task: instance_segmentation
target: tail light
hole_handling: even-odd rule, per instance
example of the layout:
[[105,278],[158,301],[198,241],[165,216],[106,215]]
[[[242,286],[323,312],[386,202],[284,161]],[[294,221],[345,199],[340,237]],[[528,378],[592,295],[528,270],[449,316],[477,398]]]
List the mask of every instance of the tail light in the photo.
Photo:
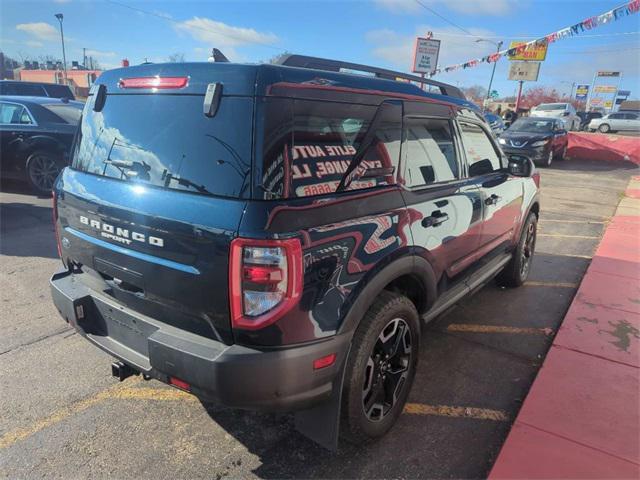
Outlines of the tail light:
[[163,77],[156,76],[152,77],[141,77],[120,79],[118,86],[123,89],[179,89],[187,86],[189,78],[187,77]]
[[302,249],[299,239],[275,240],[257,240],[237,238],[231,242],[229,269],[230,304],[232,327],[253,330],[262,328],[275,322],[294,307],[301,296],[303,280]]
[[59,258],[62,258],[62,252],[59,233],[58,232],[58,216],[57,199],[57,195],[54,189],[52,195],[52,211],[53,223],[55,235],[58,254]]

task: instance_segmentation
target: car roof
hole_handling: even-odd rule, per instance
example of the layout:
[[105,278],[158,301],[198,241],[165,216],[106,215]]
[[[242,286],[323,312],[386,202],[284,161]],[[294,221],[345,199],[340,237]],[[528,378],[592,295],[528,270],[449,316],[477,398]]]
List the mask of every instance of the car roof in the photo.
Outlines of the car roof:
[[73,100],[69,100],[52,97],[26,96],[4,95],[0,95],[0,101],[15,102],[13,103],[32,104],[46,105],[59,104],[63,105],[67,104],[75,106],[82,108],[84,104],[81,102]]
[[195,62],[185,63],[147,64],[110,70],[103,73],[96,82],[107,86],[107,92],[118,91],[118,93],[141,93],[141,89],[129,92],[117,89],[121,79],[141,77],[164,76],[189,76],[188,85],[180,90],[183,94],[204,94],[209,83],[220,81],[223,85],[223,95],[276,95],[279,87],[322,90],[365,95],[369,94],[418,100],[429,99],[450,104],[455,104],[480,112],[479,107],[466,99],[424,91],[415,84],[360,74],[272,64],[239,64],[224,62]]
[[526,120],[545,121],[557,121],[561,119],[557,117],[544,117],[534,116],[530,116],[528,117],[520,117],[515,121],[522,120]]

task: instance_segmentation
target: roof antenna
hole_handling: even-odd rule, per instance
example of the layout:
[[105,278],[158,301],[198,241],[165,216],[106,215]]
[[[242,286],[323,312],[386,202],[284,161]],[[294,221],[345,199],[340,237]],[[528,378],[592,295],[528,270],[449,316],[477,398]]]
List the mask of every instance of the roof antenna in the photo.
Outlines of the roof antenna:
[[218,49],[213,47],[211,55],[208,59],[208,62],[229,62],[228,58]]

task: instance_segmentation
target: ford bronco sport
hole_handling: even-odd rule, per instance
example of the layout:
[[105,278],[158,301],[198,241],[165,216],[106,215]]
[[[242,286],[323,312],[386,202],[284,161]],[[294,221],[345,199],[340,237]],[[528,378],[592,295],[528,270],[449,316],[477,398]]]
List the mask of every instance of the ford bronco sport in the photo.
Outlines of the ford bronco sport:
[[401,413],[417,371],[422,325],[495,277],[502,285],[519,286],[527,279],[535,246],[539,176],[527,157],[504,157],[480,111],[452,86],[396,72],[359,65],[294,55],[275,65],[243,65],[228,63],[152,64],[104,72],[92,89],[72,151],[72,165],[61,173],[54,189],[54,213],[58,246],[64,269],[51,278],[53,300],[62,317],[88,340],[117,359],[111,369],[121,380],[134,373],[165,382],[209,401],[240,408],[295,412],[297,429],[329,448],[337,447],[338,433],[355,442],[383,436]]

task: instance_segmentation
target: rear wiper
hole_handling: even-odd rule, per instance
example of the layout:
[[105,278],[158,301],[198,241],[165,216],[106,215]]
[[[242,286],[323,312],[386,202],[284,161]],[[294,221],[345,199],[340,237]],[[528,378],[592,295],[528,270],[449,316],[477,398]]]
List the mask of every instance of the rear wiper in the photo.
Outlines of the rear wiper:
[[364,135],[363,139],[341,179],[336,191],[338,193],[344,190],[350,184],[354,177],[356,170],[364,158],[365,154],[375,139],[377,129],[384,115],[383,111],[386,106],[392,105],[391,103],[383,102],[378,107],[371,122]]
[[177,176],[165,169],[163,172],[161,179],[163,180],[166,188],[168,188],[171,181],[176,181],[180,185],[193,188],[201,193],[206,193],[210,194],[211,192],[206,189],[203,185],[199,185],[185,178]]

